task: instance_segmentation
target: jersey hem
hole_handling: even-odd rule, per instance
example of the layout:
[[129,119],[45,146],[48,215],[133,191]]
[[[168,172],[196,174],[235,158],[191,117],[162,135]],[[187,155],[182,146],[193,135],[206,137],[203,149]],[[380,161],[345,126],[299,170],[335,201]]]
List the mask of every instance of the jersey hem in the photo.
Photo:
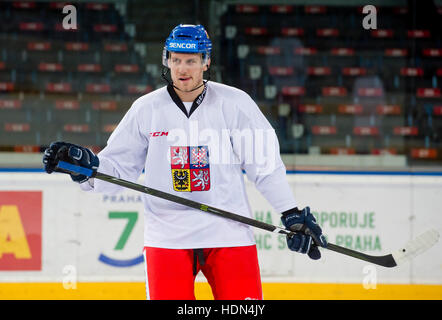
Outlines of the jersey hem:
[[224,243],[206,243],[204,244],[198,243],[186,245],[177,245],[179,246],[169,244],[153,243],[144,243],[144,247],[152,247],[168,249],[191,249],[212,248],[233,247],[239,247],[256,245],[256,241],[251,241],[249,242],[244,242],[228,243],[222,242]]

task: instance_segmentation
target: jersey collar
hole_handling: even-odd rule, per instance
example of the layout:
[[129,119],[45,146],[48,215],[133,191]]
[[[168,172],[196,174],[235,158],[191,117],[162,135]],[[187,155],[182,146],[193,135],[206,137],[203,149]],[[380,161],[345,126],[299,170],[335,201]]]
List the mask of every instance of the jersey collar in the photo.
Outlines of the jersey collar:
[[195,100],[194,100],[190,109],[188,113],[183,103],[175,91],[172,85],[169,84],[167,87],[167,90],[169,94],[174,102],[181,110],[186,116],[189,119],[191,115],[203,101],[204,98],[206,94],[207,89],[207,85],[205,82],[203,90],[200,95],[197,96]]

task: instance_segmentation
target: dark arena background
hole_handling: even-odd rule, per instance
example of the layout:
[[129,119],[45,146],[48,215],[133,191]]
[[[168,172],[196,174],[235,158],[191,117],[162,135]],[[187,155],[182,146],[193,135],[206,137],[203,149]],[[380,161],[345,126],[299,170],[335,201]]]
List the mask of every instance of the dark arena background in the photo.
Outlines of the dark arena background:
[[[64,174],[45,174],[42,162],[43,152],[52,141],[66,141],[89,147],[96,153],[104,148],[111,133],[137,98],[163,86],[161,57],[165,40],[173,28],[180,23],[205,25],[213,44],[210,80],[240,88],[252,97],[276,131],[289,182],[300,204],[309,205],[330,242],[371,255],[383,255],[391,252],[430,228],[441,231],[442,178],[442,1],[337,1],[224,1],[223,0],[87,1],[0,1],[0,187],[0,299],[145,299],[142,247],[143,211],[140,195],[133,190],[117,195],[86,194]],[[259,255],[265,299],[442,299],[442,247],[439,243],[407,264],[389,269],[324,250],[322,260],[314,261],[287,250],[284,236],[256,229],[255,234]],[[255,219],[280,226],[279,215],[249,182],[245,183]],[[199,273],[195,289],[197,299],[214,299],[205,277]]]

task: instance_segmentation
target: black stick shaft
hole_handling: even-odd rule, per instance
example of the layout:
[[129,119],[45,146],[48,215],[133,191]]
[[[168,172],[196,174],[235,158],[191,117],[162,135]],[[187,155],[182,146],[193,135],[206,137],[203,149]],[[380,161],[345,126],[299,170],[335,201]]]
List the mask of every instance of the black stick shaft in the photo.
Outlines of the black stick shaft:
[[154,196],[190,207],[199,210],[210,213],[255,227],[269,231],[284,234],[291,234],[291,232],[282,228],[253,219],[210,206],[191,200],[180,197],[164,192],[134,183],[97,172],[94,178],[119,185],[133,190],[138,191]]
[[[95,178],[122,186],[133,190],[138,191],[190,207],[219,216],[272,232],[288,235],[294,234],[292,232],[279,227],[246,217],[223,210],[199,203],[195,201],[183,198],[164,192],[144,186],[117,178],[101,173],[97,172]],[[390,254],[389,256],[375,257],[356,251],[336,245],[332,243],[328,243],[326,248],[330,250],[362,260],[388,267],[397,266]]]
[[[183,198],[164,192],[125,180],[121,179],[85,168],[60,161],[58,167],[61,170],[70,174],[81,174],[125,187],[137,191],[154,196],[180,204],[199,210],[213,214],[252,226],[258,228],[272,232],[292,236],[294,232],[269,224],[253,219],[216,208],[191,200]],[[353,250],[336,245],[332,243],[328,243],[326,248],[333,251],[365,261],[387,267],[393,267],[397,265],[392,255],[378,256],[372,256]]]

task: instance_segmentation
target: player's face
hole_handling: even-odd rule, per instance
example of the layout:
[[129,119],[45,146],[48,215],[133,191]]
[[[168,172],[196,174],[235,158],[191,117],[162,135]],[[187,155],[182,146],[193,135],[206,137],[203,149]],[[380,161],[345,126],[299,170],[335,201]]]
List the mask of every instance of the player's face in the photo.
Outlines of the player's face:
[[203,80],[203,71],[207,71],[207,66],[203,65],[202,56],[201,54],[197,54],[177,53],[171,52],[168,63],[169,67],[171,71],[171,77],[174,85],[183,91],[189,91],[201,85]]

